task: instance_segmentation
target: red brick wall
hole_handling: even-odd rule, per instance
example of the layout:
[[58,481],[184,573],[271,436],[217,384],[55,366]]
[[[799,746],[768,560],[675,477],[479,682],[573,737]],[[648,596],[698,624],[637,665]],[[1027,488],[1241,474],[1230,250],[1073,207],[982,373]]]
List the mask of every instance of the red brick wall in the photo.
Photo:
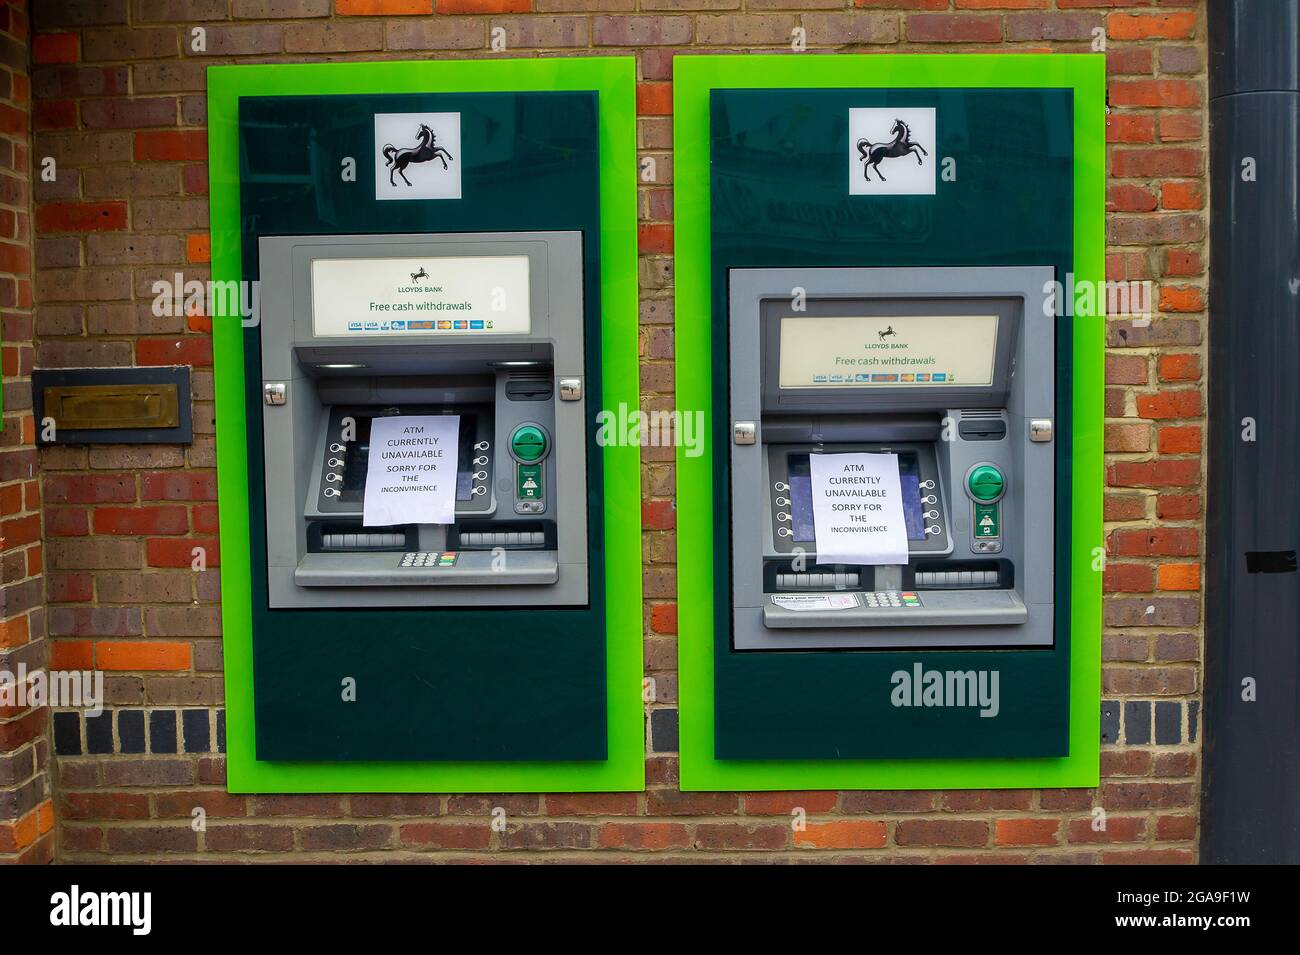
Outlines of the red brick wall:
[[[59,858],[254,858],[346,852],[393,858],[410,854],[641,857],[649,854],[990,861],[1193,861],[1196,847],[1200,699],[1205,210],[1205,24],[1200,3],[1105,0],[751,0],[44,0],[33,45],[35,155],[58,159],[58,181],[37,184],[37,341],[40,366],[193,364],[196,440],[190,448],[63,447],[42,454],[50,632],[58,665],[109,670],[107,724],[55,715]],[[1109,274],[1157,283],[1161,309],[1151,322],[1111,321],[1107,370],[1107,501],[1103,785],[1096,791],[684,794],[677,791],[674,480],[671,452],[648,448],[644,456],[645,658],[659,695],[647,708],[648,792],[610,795],[232,796],[225,794],[217,571],[189,572],[189,549],[215,535],[210,331],[202,321],[153,317],[150,284],[179,270],[203,279],[207,262],[204,67],[229,62],[489,56],[490,32],[504,26],[508,55],[636,53],[640,63],[638,147],[657,160],[658,180],[641,186],[642,388],[645,408],[671,408],[673,389],[671,82],[674,54],[787,50],[796,24],[816,52],[1088,51],[1097,27],[1106,32],[1110,79]],[[206,28],[206,55],[188,47],[195,25]],[[793,807],[807,810],[806,830],[790,826]],[[494,806],[508,813],[504,832],[490,826]],[[206,809],[206,830],[190,826],[194,807]],[[1094,806],[1105,809],[1106,829],[1093,829]]]
[[[0,683],[15,681],[25,665],[27,674],[44,669],[46,662],[45,620],[40,495],[30,381],[34,357],[32,266],[29,33],[26,2],[0,3],[0,373],[3,379],[3,427],[0,431],[0,672]],[[53,809],[47,772],[49,757],[46,708],[32,705],[25,692],[20,700],[15,687],[13,701],[0,704],[0,861],[48,862],[54,855]]]

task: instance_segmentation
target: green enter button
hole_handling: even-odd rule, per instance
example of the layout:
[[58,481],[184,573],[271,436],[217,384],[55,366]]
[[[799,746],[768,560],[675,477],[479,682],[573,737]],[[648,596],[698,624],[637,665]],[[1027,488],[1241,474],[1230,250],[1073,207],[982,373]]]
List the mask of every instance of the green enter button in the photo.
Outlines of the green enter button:
[[997,499],[1003,492],[1005,485],[1005,480],[1002,474],[996,467],[989,465],[981,465],[971,472],[968,479],[968,485],[971,496],[978,501],[988,502]]
[[525,425],[516,429],[511,438],[511,450],[517,459],[524,462],[533,462],[539,460],[545,455],[548,443],[546,434],[541,428],[531,425]]

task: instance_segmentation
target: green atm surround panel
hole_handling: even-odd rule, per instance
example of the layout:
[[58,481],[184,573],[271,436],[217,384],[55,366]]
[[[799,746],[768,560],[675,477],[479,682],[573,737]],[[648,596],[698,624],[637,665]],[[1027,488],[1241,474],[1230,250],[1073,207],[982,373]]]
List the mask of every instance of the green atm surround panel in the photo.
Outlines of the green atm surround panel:
[[[258,279],[258,241],[273,236],[447,236],[573,235],[580,246],[585,390],[587,583],[578,600],[541,608],[492,602],[433,608],[406,599],[389,606],[288,605],[269,596],[263,472],[261,334],[222,313],[213,320],[229,788],[233,792],[498,792],[639,790],[644,786],[638,448],[596,446],[595,411],[637,400],[635,65],[631,58],[240,66],[209,69],[209,150],[214,281]],[[380,201],[375,116],[402,113],[459,114],[460,197]],[[526,471],[529,454],[546,464],[532,433],[521,427],[509,451]],[[357,680],[356,702],[342,701],[342,680]],[[355,161],[355,179],[342,174],[348,158]]]
[[[1104,279],[1104,56],[956,55],[689,57],[675,64],[674,99],[677,406],[704,410],[710,424],[704,456],[677,455],[681,788],[690,790],[1092,787],[1099,779],[1102,424],[1104,318],[1091,314],[1055,319],[1055,595],[1050,642],[1016,646],[870,645],[867,635],[840,649],[742,638],[733,623],[731,455],[734,291],[761,288],[762,276],[809,272],[811,292],[843,270],[905,277],[995,267],[1099,283]],[[850,165],[849,109],[889,112],[935,110],[931,160],[956,178],[937,178],[933,194],[850,195],[860,165]],[[1001,672],[1001,722],[982,719],[974,708],[891,708],[891,674],[924,670]],[[993,492],[986,471],[971,470],[971,510]],[[901,180],[905,156],[886,160],[869,178]]]

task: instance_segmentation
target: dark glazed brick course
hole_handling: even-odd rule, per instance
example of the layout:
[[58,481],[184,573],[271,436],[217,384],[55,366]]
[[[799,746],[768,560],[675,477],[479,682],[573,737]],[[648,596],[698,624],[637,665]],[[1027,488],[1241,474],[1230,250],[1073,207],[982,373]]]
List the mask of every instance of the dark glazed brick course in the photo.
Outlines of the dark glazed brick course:
[[1144,745],[1151,742],[1151,705],[1149,701],[1136,700],[1126,702],[1124,706],[1124,742],[1130,745]]
[[144,713],[139,710],[126,710],[118,712],[118,732],[120,743],[120,752],[124,754],[137,754],[145,752],[146,742]]

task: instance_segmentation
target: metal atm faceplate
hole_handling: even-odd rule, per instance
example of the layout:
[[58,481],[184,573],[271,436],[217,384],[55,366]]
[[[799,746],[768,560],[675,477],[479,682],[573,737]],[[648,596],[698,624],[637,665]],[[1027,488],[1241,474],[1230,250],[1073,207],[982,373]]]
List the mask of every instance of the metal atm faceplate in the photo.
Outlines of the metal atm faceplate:
[[[1043,312],[1044,291],[1055,274],[1047,267],[732,269],[729,274],[730,416],[733,429],[754,424],[752,439],[731,442],[732,647],[742,651],[776,650],[1045,647],[1054,643],[1053,572],[1054,455],[1052,445],[1029,440],[1030,421],[1055,415],[1054,319]],[[824,452],[897,452],[905,498],[913,481],[926,534],[909,527],[908,562],[898,566],[818,564],[809,504],[801,501],[806,455]],[[975,525],[988,514],[975,508],[968,485],[972,473],[988,465],[1006,475],[997,534],[981,539]],[[984,340],[958,346],[966,329],[937,349],[925,335],[968,319]],[[901,357],[894,366],[855,368],[854,355]],[[782,346],[801,348],[808,342],[821,343],[796,361],[783,363]],[[801,290],[797,309],[790,290]]]
[[[267,557],[270,608],[472,607],[480,605],[582,607],[589,594],[588,481],[585,398],[580,384],[561,397],[560,383],[586,377],[581,236],[574,232],[262,237],[258,246],[263,278],[261,341],[266,497]],[[370,424],[376,416],[459,415],[454,522],[368,527],[363,524]],[[491,269],[508,267],[501,280],[516,310],[507,330],[492,329]],[[334,264],[341,262],[355,288],[317,300]],[[414,311],[398,311],[407,301],[446,305],[436,318],[413,320]],[[423,262],[430,274],[461,283],[445,291],[417,268]],[[369,317],[360,313],[371,299],[388,310]],[[325,325],[316,324],[316,305],[333,309]],[[478,263],[478,271],[455,272],[457,262]],[[529,440],[511,441],[522,430]]]

